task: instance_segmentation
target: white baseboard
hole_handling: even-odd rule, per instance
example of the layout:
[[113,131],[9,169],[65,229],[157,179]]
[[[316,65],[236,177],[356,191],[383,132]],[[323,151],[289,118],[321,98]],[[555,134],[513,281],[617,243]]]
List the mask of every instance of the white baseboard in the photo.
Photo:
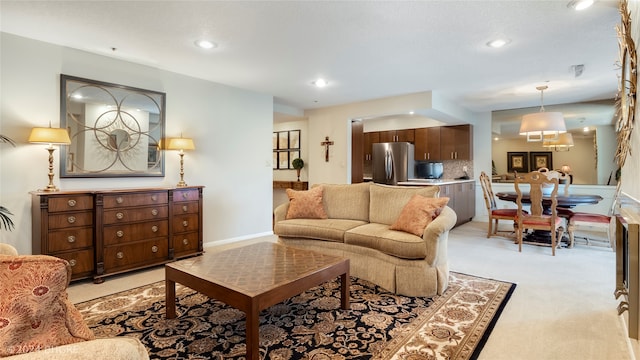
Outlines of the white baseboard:
[[246,235],[239,237],[213,241],[203,243],[203,247],[210,247],[231,244],[261,237],[270,236],[274,235],[272,230],[267,232],[259,233],[256,234]]

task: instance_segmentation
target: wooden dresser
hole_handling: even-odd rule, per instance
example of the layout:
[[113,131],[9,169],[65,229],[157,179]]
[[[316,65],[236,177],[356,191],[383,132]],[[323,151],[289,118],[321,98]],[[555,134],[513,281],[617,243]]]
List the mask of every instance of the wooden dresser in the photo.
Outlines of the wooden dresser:
[[32,250],[34,254],[45,254],[67,259],[72,267],[72,279],[93,278],[95,282],[102,282],[102,277],[165,263],[180,258],[203,253],[202,208],[202,187],[194,186],[182,188],[148,188],[117,190],[32,192]]

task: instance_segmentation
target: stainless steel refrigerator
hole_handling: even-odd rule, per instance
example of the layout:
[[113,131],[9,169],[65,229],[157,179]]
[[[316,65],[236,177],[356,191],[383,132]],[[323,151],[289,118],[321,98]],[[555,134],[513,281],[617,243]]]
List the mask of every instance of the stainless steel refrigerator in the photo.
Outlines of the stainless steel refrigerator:
[[414,157],[414,145],[407,142],[389,142],[387,143],[377,143],[373,144],[372,157],[372,177],[374,182],[384,184],[395,185],[399,182],[406,181],[411,178],[414,178],[414,170],[415,166]]

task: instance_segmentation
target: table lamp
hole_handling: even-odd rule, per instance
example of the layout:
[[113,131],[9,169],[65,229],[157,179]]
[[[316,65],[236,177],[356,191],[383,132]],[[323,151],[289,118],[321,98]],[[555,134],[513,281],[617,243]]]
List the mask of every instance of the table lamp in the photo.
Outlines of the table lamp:
[[52,192],[60,190],[53,184],[53,179],[54,175],[53,170],[53,153],[55,149],[53,145],[67,145],[71,143],[67,130],[62,128],[52,128],[51,125],[47,128],[41,127],[36,127],[32,128],[28,141],[31,143],[46,143],[50,145],[46,149],[49,153],[49,174],[48,172],[49,181],[48,185],[42,191]]
[[167,139],[166,150],[179,150],[180,162],[180,180],[176,186],[179,187],[186,187],[187,185],[183,179],[184,173],[183,167],[184,161],[183,163],[184,150],[194,150],[195,148],[193,140],[189,138],[183,138],[181,134],[181,138],[171,138]]

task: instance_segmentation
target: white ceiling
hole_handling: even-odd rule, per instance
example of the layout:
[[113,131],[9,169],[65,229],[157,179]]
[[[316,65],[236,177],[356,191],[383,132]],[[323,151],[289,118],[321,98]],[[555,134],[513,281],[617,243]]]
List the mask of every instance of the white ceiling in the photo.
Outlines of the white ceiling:
[[[488,111],[540,106],[540,95],[535,86],[546,84],[545,105],[579,102],[614,98],[617,90],[618,48],[615,27],[620,18],[616,1],[599,0],[589,9],[578,12],[567,6],[569,0],[462,1],[135,1],[0,1],[0,31],[118,58],[271,95],[276,103],[302,109],[308,109],[430,90],[471,111]],[[204,37],[216,42],[218,47],[211,50],[196,49],[193,41]],[[512,42],[500,49],[489,48],[485,43],[497,37],[508,37]],[[329,87],[319,89],[310,85],[320,75],[329,81]],[[571,65],[584,64],[584,74],[575,78]]]

